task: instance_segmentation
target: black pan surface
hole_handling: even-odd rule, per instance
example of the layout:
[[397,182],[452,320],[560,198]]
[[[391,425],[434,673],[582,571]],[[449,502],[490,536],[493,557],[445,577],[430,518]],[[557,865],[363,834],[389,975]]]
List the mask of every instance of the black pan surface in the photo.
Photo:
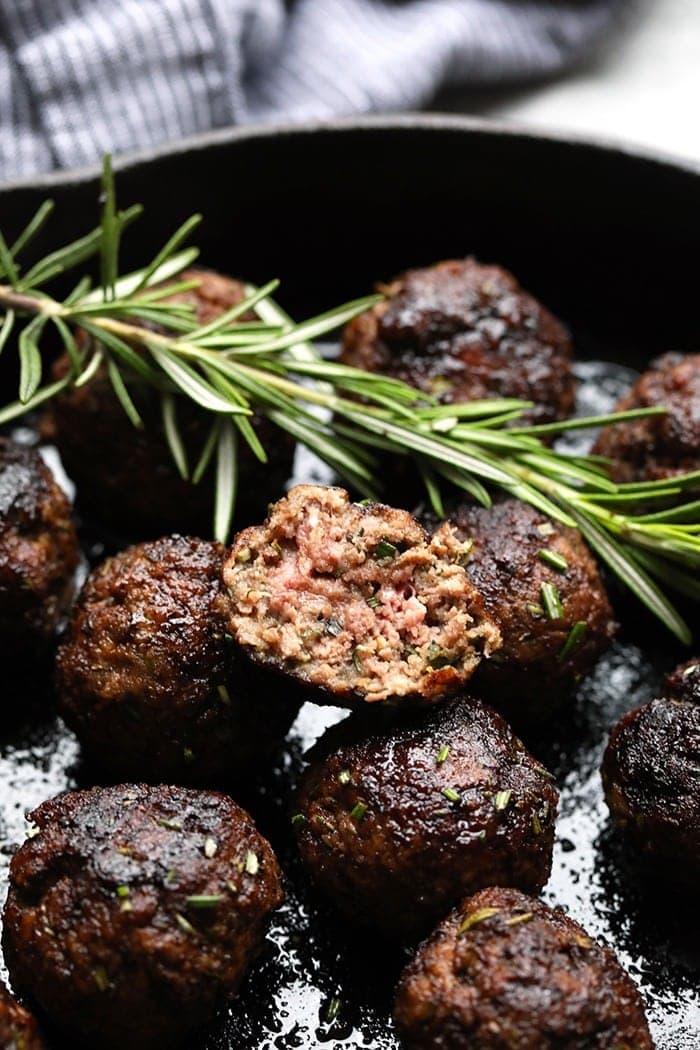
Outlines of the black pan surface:
[[[695,251],[700,231],[700,173],[668,161],[451,118],[421,117],[307,128],[223,133],[128,164],[119,176],[120,203],[145,202],[148,215],[127,239],[124,265],[137,264],[191,211],[202,208],[207,219],[199,238],[206,264],[259,281],[278,274],[283,280],[282,303],[299,315],[365,292],[373,282],[413,265],[471,253],[507,266],[572,327],[578,352],[579,410],[605,411],[649,358],[668,349],[697,350]],[[643,990],[655,1039],[660,1050],[689,1050],[700,1045],[700,955],[693,903],[649,884],[610,830],[597,772],[608,731],[620,714],[653,695],[662,673],[684,656],[620,594],[615,605],[624,627],[620,638],[573,701],[567,714],[528,744],[556,775],[562,796],[553,874],[544,897],[565,907],[595,935],[612,944]],[[212,1032],[202,1035],[201,1050],[282,1050],[289,1048],[388,1048],[398,1046],[389,1018],[393,987],[408,953],[348,928],[310,888],[296,860],[289,832],[289,799],[305,748],[343,712],[305,705],[275,765],[236,793],[274,843],[287,874],[288,899],[239,998]],[[0,881],[4,884],[12,846],[24,838],[24,811],[60,790],[89,781],[74,738],[50,712],[50,688],[38,710],[6,686],[0,741]],[[93,172],[0,190],[0,225],[10,234],[49,192],[59,204],[53,236],[74,236],[94,221],[97,191]],[[115,544],[88,524],[82,529],[86,558],[97,561]],[[300,454],[294,480],[319,478],[318,464]],[[0,383],[4,399],[12,394],[12,366],[3,358]],[[19,436],[33,440],[31,426]]]

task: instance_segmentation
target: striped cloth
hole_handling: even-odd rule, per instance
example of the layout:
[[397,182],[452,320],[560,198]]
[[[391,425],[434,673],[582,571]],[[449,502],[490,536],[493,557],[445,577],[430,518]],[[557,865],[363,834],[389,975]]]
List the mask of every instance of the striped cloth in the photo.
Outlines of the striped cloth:
[[625,0],[291,0],[71,0],[0,0],[0,180],[95,162],[104,151],[128,151],[234,123],[330,117],[334,115],[417,108],[428,103],[439,87],[464,83],[491,85],[555,73],[577,61],[605,34]]

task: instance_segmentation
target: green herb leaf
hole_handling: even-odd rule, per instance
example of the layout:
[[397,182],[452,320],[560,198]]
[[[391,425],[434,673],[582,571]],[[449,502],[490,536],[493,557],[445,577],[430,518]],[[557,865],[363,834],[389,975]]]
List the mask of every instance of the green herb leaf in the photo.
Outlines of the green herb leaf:
[[551,582],[542,582],[540,589],[542,604],[546,614],[549,619],[560,619],[564,615],[562,606],[557,588]]
[[542,549],[537,553],[540,560],[544,562],[559,572],[566,572],[568,568],[568,563],[565,557],[558,552],[548,549]]

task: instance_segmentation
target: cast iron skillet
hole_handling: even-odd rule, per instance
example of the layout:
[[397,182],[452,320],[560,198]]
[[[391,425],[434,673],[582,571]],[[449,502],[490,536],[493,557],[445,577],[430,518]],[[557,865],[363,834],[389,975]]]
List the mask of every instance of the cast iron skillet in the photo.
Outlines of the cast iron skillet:
[[[604,409],[653,355],[668,350],[697,350],[697,246],[700,241],[700,170],[665,159],[459,118],[417,116],[299,127],[221,132],[132,160],[119,167],[119,202],[146,204],[146,217],[127,235],[122,263],[139,265],[183,218],[201,208],[207,217],[198,237],[205,264],[258,281],[281,276],[283,304],[300,316],[368,291],[373,282],[411,266],[469,253],[504,265],[572,327],[579,361],[580,408]],[[621,638],[580,691],[568,714],[530,746],[556,772],[562,797],[554,871],[544,897],[569,909],[591,932],[612,944],[645,993],[654,1036],[661,1050],[687,1050],[700,1044],[700,956],[690,920],[695,905],[648,883],[610,831],[597,773],[608,730],[622,712],[646,700],[658,686],[659,675],[683,656],[618,594],[617,607],[625,625]],[[306,706],[294,727],[283,756],[237,794],[272,839],[288,874],[288,900],[238,1000],[212,1032],[202,1036],[201,1050],[396,1047],[389,1016],[393,987],[406,955],[348,927],[311,891],[296,861],[288,830],[289,796],[305,748],[340,712]],[[12,845],[23,838],[23,811],[56,792],[86,780],[74,739],[47,710],[29,715],[20,698],[7,695],[0,734],[0,833],[3,881]],[[96,173],[80,172],[0,189],[0,223],[11,236],[47,194],[58,204],[47,248],[88,228],[96,214]],[[84,528],[85,552],[95,561],[112,542]],[[5,354],[0,373],[3,400],[12,395],[12,365]],[[296,476],[308,478],[313,466],[302,456]]]

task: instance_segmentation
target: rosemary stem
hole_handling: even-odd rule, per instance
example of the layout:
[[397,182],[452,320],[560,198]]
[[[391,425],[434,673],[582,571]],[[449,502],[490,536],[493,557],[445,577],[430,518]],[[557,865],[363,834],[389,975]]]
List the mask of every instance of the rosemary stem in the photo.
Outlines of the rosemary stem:
[[6,285],[0,285],[0,307],[17,311],[21,314],[33,316],[63,316],[69,312],[62,304],[49,297],[42,297],[24,293]]

